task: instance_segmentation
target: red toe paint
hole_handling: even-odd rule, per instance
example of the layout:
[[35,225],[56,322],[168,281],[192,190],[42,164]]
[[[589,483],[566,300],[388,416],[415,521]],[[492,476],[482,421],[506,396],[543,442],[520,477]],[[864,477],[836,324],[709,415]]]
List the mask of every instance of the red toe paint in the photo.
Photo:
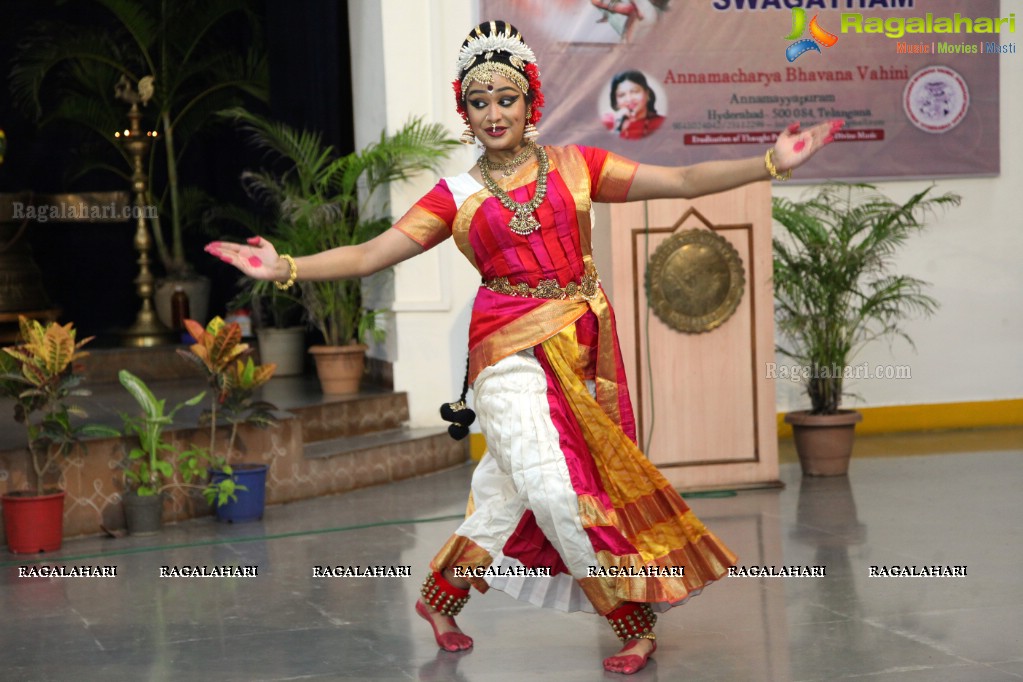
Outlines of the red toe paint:
[[450,632],[440,634],[435,623],[432,615],[420,601],[416,601],[415,608],[416,613],[430,624],[434,634],[437,645],[445,651],[454,652],[466,650],[473,647],[473,640],[468,636],[462,633]]

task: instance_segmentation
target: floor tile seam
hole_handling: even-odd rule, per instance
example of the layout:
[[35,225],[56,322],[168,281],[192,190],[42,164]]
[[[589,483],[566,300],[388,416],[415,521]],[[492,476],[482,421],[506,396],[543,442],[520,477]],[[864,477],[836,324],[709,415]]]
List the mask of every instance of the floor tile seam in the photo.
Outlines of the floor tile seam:
[[819,678],[806,678],[799,680],[795,680],[792,682],[833,682],[836,680],[859,679],[876,677],[896,673],[934,671],[939,671],[949,669],[972,667],[978,664],[962,663],[957,663],[949,665],[925,665],[899,666],[878,671],[873,671],[866,673],[850,673],[842,675],[838,677],[831,676]]
[[[980,611],[985,611],[1006,610],[1014,612],[1020,611],[1023,607],[1023,603],[1019,604],[1004,604],[964,607],[959,607],[943,609],[922,610],[900,609],[897,613],[885,614],[877,614],[873,617],[880,618],[885,618],[907,616],[911,615],[916,616],[940,616]],[[1005,662],[1016,662],[1023,661],[1023,659],[1014,659]]]
[[948,647],[923,635],[901,628],[892,626],[888,626],[873,617],[867,617],[863,618],[854,618],[853,621],[857,621],[880,630],[891,635],[897,636],[925,646],[938,652],[969,664],[980,664],[981,662],[966,657],[954,652]]
[[1006,663],[1015,663],[1020,661],[1008,661],[1000,663],[990,662],[980,664],[989,669],[990,670],[1014,677],[1023,679],[1023,674],[1016,673],[1001,669],[996,666]]
[[[276,637],[280,635],[281,629],[272,629],[246,632],[226,633],[208,637],[192,637],[177,639],[167,639],[165,644],[173,646],[205,642],[227,640],[236,640],[264,636],[272,636]],[[287,632],[304,632],[331,629],[320,626],[308,626],[302,627],[287,628]],[[118,648],[104,650],[105,653],[116,653],[119,651],[129,651],[129,649],[122,649]]]

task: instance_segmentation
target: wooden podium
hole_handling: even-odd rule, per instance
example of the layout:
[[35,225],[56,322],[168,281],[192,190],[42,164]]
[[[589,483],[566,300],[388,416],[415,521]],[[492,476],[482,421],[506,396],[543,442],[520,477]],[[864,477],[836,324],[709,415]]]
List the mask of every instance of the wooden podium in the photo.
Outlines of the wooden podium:
[[[774,383],[767,378],[767,364],[774,361],[770,183],[764,182],[694,200],[664,200],[612,205],[610,209],[610,273],[607,258],[597,259],[604,280],[611,279],[611,293],[637,420],[640,445],[676,488],[687,490],[779,486],[776,411]],[[738,252],[744,276],[741,299],[733,314],[717,328],[701,333],[683,333],[671,328],[649,309],[645,281],[648,260],[670,235],[688,229],[711,230],[728,241]]]

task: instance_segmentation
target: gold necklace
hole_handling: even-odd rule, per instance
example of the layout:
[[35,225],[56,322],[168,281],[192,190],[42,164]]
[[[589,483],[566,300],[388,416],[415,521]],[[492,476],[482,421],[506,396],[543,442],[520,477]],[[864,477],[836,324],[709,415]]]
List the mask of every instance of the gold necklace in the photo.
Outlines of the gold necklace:
[[521,152],[510,161],[503,163],[496,163],[488,158],[488,168],[492,170],[498,170],[503,172],[504,177],[508,177],[514,173],[515,169],[525,161],[532,153],[535,143],[529,140],[522,152]]
[[549,163],[545,149],[541,146],[534,146],[538,161],[538,165],[535,194],[530,201],[522,203],[514,201],[506,191],[502,190],[490,174],[491,164],[484,153],[479,159],[478,163],[484,183],[489,192],[500,201],[505,208],[513,212],[513,216],[509,224],[509,229],[515,233],[524,236],[530,234],[540,227],[540,223],[533,214],[546,195]]

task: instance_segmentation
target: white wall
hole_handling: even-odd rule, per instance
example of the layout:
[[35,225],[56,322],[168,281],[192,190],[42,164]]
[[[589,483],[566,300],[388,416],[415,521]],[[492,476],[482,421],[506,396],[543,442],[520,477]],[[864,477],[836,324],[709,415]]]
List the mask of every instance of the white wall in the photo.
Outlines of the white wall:
[[[958,192],[964,201],[909,244],[898,260],[899,269],[933,283],[930,293],[942,303],[934,317],[910,322],[906,328],[918,347],[916,354],[903,342],[873,344],[856,359],[871,365],[910,365],[911,380],[868,380],[849,386],[863,397],[854,404],[873,406],[991,400],[1023,397],[1023,206],[1023,138],[1017,126],[1023,119],[1023,54],[1001,56],[1001,175],[991,179],[941,179],[936,190]],[[383,127],[393,131],[414,114],[445,124],[456,137],[463,127],[454,107],[451,85],[457,48],[478,18],[474,0],[350,0],[349,5],[352,39],[357,145],[375,139]],[[397,267],[393,279],[395,316],[387,346],[375,351],[394,362],[395,389],[408,391],[413,425],[439,424],[438,405],[457,396],[464,371],[469,308],[479,282],[477,275],[449,240],[427,254]],[[436,178],[422,177],[394,189],[391,198],[396,218],[432,186]],[[800,387],[779,381],[778,411],[805,407]],[[880,188],[895,199],[905,199],[930,182],[882,182]],[[443,173],[457,174],[473,164],[475,151],[466,147],[450,159]],[[799,197],[802,187],[775,185],[779,196]],[[1014,10],[1010,0],[1002,0],[1003,17]],[[842,152],[840,144],[828,152]]]

